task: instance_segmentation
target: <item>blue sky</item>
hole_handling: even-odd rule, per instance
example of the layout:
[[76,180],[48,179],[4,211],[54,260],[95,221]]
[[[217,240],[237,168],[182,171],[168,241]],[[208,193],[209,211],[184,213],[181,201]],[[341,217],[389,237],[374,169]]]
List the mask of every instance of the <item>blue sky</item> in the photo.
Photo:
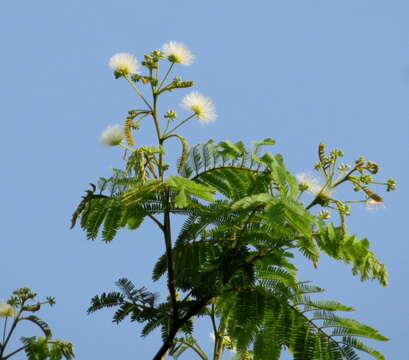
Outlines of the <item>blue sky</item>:
[[[316,146],[321,141],[344,150],[349,162],[362,155],[381,164],[380,176],[397,178],[399,190],[386,195],[386,207],[374,212],[357,206],[348,222],[350,230],[370,239],[374,250],[390,271],[390,285],[384,289],[376,283],[361,283],[346,266],[323,258],[317,270],[300,259],[300,277],[327,289],[326,298],[335,299],[357,308],[356,318],[372,325],[391,338],[391,342],[375,344],[390,359],[409,359],[407,343],[409,248],[406,231],[408,191],[409,89],[409,5],[408,1],[352,0],[336,1],[310,0],[241,2],[237,1],[158,1],[152,2],[91,0],[43,1],[3,1],[0,7],[0,30],[2,41],[0,96],[3,139],[0,144],[2,169],[1,263],[3,274],[0,284],[0,298],[6,298],[14,288],[29,286],[43,296],[54,295],[58,305],[44,313],[56,336],[74,342],[78,359],[150,358],[159,346],[159,335],[139,339],[139,327],[134,324],[112,325],[110,311],[87,316],[86,310],[92,295],[114,289],[114,281],[125,275],[141,286],[149,284],[151,267],[164,248],[153,225],[147,224],[138,232],[121,231],[111,244],[87,241],[81,229],[69,230],[70,217],[88,183],[110,173],[110,166],[121,166],[121,153],[117,149],[105,148],[98,144],[99,133],[108,125],[122,121],[127,110],[136,107],[134,94],[124,81],[115,81],[107,64],[111,54],[128,51],[139,57],[171,40],[182,41],[190,47],[197,57],[193,67],[179,69],[183,77],[195,80],[196,89],[213,98],[219,115],[217,123],[202,127],[193,121],[182,131],[192,144],[212,139],[251,142],[268,136],[277,140],[276,152],[283,153],[289,168],[296,173],[311,170],[316,157]],[[199,332],[205,344],[210,347],[206,326],[201,324]],[[184,92],[173,94],[167,101],[177,105]],[[145,144],[153,141],[152,133],[140,140]],[[150,287],[160,292],[161,283]]]

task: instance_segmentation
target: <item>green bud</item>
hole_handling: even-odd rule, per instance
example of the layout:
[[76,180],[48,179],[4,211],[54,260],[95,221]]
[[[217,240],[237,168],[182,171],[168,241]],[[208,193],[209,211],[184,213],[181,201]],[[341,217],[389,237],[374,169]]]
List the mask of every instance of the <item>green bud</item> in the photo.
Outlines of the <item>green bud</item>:
[[50,306],[52,306],[56,303],[55,298],[56,297],[47,296],[46,299]]
[[152,50],[151,56],[154,62],[158,62],[160,59],[161,58],[163,57],[162,52],[158,49],[153,51]]
[[164,117],[170,119],[168,120],[173,120],[177,117],[177,113],[173,110],[169,110],[165,113]]
[[140,81],[141,77],[141,76],[137,74],[133,74],[131,77],[132,81],[136,82]]
[[333,149],[330,153],[331,157],[336,158],[345,156],[344,155],[344,154],[342,150],[338,149]]
[[114,75],[115,79],[117,79],[123,76],[124,75],[123,72],[118,71],[114,71]]
[[302,191],[308,190],[309,186],[308,185],[304,183],[300,183],[299,186],[299,190]]
[[350,215],[350,206],[345,204],[346,203],[341,202],[337,202],[338,209],[339,211],[342,215],[346,215],[346,216]]
[[322,168],[322,164],[323,163],[319,162],[315,164],[314,167],[315,170],[320,170],[318,169]]
[[373,174],[376,174],[379,170],[379,165],[377,163],[370,161],[368,161],[366,166],[367,170]]
[[321,142],[319,145],[318,149],[318,153],[320,162],[324,162],[325,154],[325,143]]
[[356,166],[357,170],[362,171],[364,170],[365,159],[364,157],[360,157],[359,159],[355,161]]
[[372,181],[373,180],[371,175],[367,174],[360,176],[360,181],[367,184],[370,184]]
[[351,165],[343,163],[341,164],[336,168],[343,173],[346,173],[351,167]]
[[325,220],[326,219],[330,219],[331,215],[329,211],[325,210],[321,210],[318,215],[318,217]]
[[387,178],[387,189],[388,193],[390,191],[396,190],[396,182],[393,178],[389,178],[388,180]]

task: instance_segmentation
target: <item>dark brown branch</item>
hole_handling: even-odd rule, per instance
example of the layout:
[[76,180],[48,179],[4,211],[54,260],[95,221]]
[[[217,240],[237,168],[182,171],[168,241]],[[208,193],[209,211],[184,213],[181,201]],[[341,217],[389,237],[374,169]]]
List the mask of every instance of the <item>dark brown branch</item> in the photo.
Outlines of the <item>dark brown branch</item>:
[[153,360],[161,360],[166,353],[172,346],[177,333],[186,322],[190,320],[193,316],[197,315],[208,303],[211,300],[212,296],[208,296],[197,301],[183,317],[179,319],[175,322],[171,324],[171,327],[168,335],[166,339],[159,350],[153,358]]
[[177,304],[175,287],[174,280],[174,267],[172,247],[171,236],[171,228],[169,206],[169,193],[166,189],[165,199],[164,224],[164,232],[166,251],[167,262],[168,278],[168,286],[172,308],[173,315],[172,318],[172,323],[177,322],[178,318],[178,309]]
[[163,224],[156,218],[152,215],[149,214],[148,217],[154,221],[163,232],[165,229]]

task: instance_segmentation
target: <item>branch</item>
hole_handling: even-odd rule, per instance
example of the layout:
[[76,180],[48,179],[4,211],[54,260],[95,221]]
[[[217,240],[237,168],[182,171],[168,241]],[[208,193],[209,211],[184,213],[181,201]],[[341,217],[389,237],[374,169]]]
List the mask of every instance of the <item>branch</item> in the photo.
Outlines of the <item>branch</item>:
[[324,334],[330,341],[335,342],[336,345],[340,351],[345,357],[346,355],[344,349],[340,346],[338,342],[330,335],[325,332],[322,327],[321,327],[317,325],[310,319],[301,312],[294,306],[288,303],[289,306],[297,313],[311,324],[317,331],[318,332]]
[[345,178],[343,178],[334,184],[333,184],[332,188],[334,188],[347,180],[348,180],[349,176],[353,174],[352,173],[356,171],[357,169],[356,165],[354,168],[347,173],[344,177]]
[[197,353],[202,360],[208,360],[208,358],[204,352],[197,343],[193,344],[191,344],[183,339],[184,338],[178,338],[177,341],[187,346]]
[[165,197],[166,199],[164,217],[164,230],[163,228],[164,233],[166,250],[168,277],[168,286],[172,308],[173,315],[172,319],[174,324],[178,319],[178,311],[177,306],[176,293],[174,281],[174,270],[172,249],[171,234],[170,214],[168,209],[169,203],[169,193],[167,190]]
[[17,349],[11,353],[1,359],[1,360],[5,360],[19,352],[23,350],[25,350],[28,345],[25,345]]
[[191,308],[184,316],[177,321],[171,324],[171,327],[168,335],[166,339],[161,347],[153,358],[153,360],[162,360],[162,358],[166,353],[172,346],[174,341],[175,336],[182,326],[194,316],[198,314],[207,304],[212,298],[211,296],[208,296],[197,301],[197,303],[193,306]]
[[152,215],[148,214],[148,217],[154,221],[163,232],[165,229],[163,224],[156,218]]

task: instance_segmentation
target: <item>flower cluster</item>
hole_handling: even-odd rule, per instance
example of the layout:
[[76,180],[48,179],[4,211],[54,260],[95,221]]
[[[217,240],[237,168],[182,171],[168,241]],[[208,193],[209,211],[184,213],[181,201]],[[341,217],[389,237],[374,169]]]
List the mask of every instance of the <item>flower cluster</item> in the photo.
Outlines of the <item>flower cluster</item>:
[[[128,146],[132,146],[134,141],[129,141],[131,131],[139,128],[139,122],[146,116],[150,114],[158,121],[157,117],[156,100],[158,96],[165,92],[169,92],[179,88],[185,88],[193,86],[193,81],[186,81],[179,77],[176,77],[169,82],[168,77],[174,64],[177,63],[188,66],[192,64],[195,57],[190,50],[185,44],[175,41],[171,41],[164,44],[160,49],[144,55],[144,60],[140,64],[134,55],[127,53],[119,53],[112,56],[109,61],[109,65],[112,69],[116,78],[124,77],[137,93],[147,107],[146,109],[136,110],[132,117],[128,117],[124,126],[119,125],[109,126],[103,131],[100,137],[101,143],[107,146],[115,146],[120,145],[129,148],[121,142],[125,138]],[[168,135],[194,117],[202,124],[210,123],[216,120],[217,116],[213,102],[210,98],[203,95],[196,91],[193,91],[182,98],[181,107],[192,113],[184,120],[180,121],[170,130],[170,123],[176,120],[178,114],[173,110],[169,110],[165,112],[164,117],[167,122],[166,129],[162,135]],[[154,104],[150,104],[144,94],[139,88],[138,83],[143,85],[150,84],[154,100]],[[159,63],[162,59],[166,59],[171,63],[169,68],[165,75],[160,80],[159,71]],[[140,69],[142,66],[148,69],[148,75],[141,75]]]

